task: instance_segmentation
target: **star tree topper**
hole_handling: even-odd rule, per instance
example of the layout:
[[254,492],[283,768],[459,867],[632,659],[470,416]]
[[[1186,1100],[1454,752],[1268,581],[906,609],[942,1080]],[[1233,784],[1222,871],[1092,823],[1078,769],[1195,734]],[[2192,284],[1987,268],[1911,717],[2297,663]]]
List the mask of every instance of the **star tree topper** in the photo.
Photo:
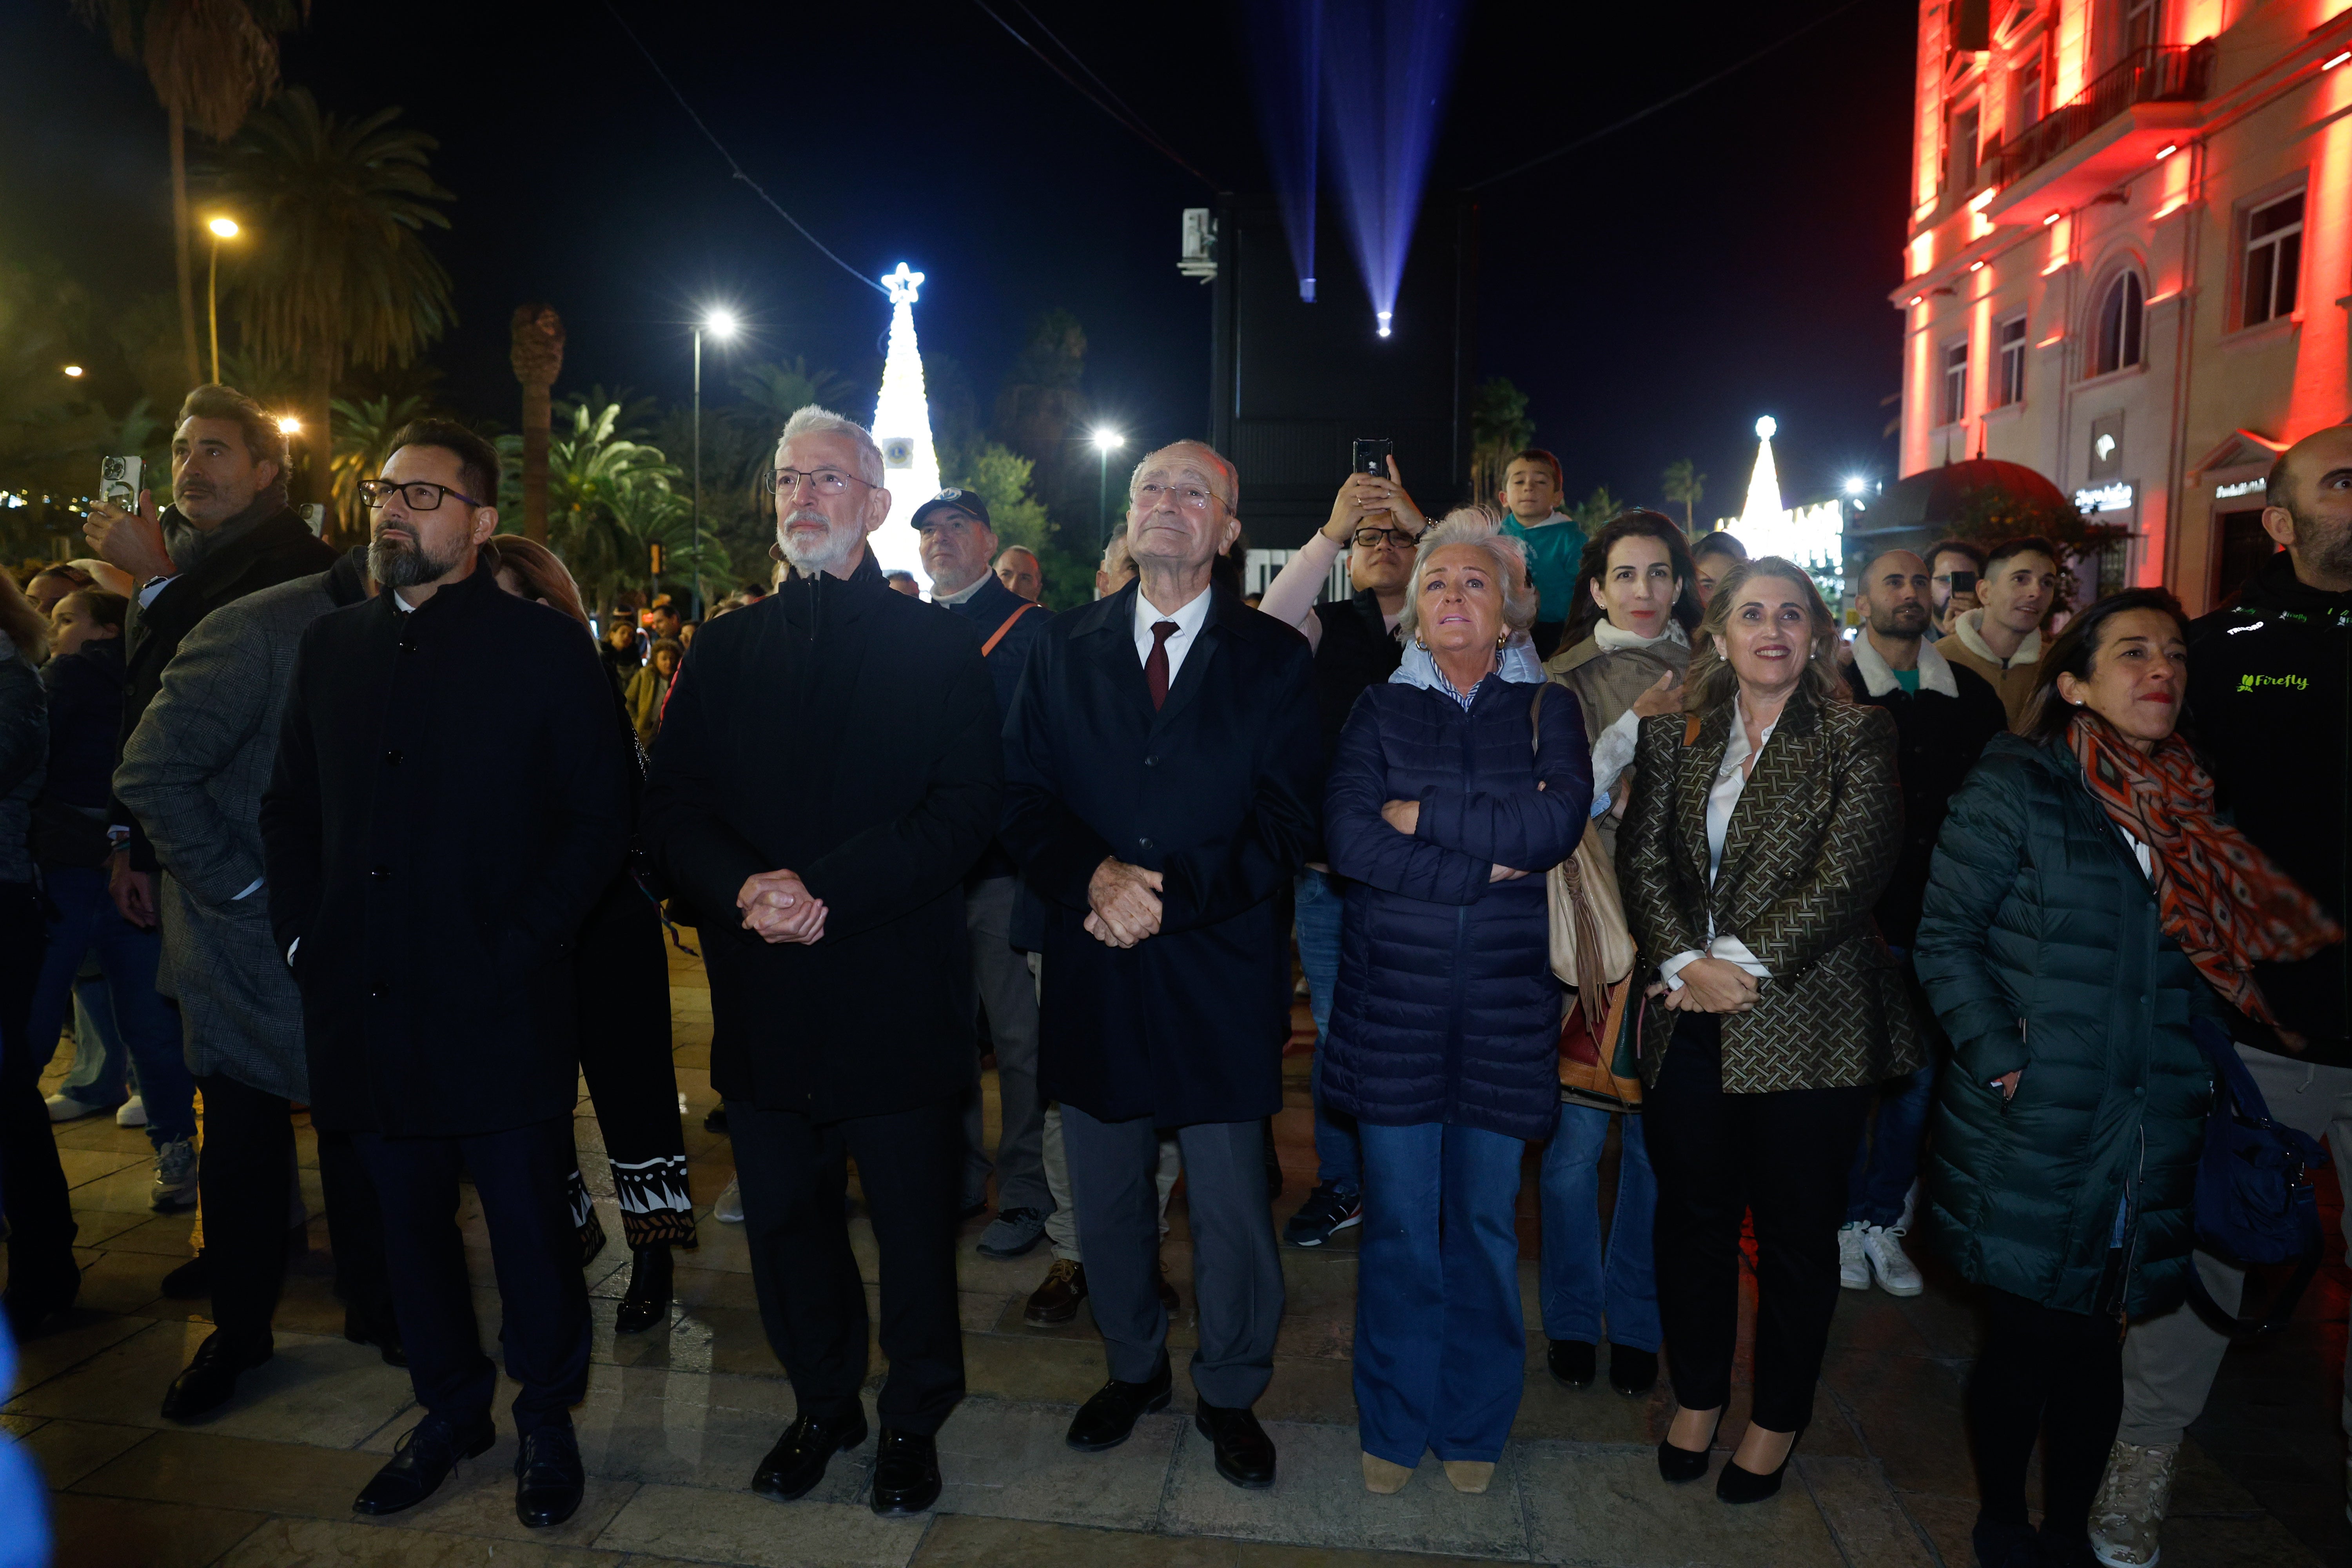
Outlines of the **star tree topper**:
[[919,289],[925,280],[925,273],[911,271],[902,260],[893,273],[885,275],[879,279],[885,287],[894,306],[917,302]]

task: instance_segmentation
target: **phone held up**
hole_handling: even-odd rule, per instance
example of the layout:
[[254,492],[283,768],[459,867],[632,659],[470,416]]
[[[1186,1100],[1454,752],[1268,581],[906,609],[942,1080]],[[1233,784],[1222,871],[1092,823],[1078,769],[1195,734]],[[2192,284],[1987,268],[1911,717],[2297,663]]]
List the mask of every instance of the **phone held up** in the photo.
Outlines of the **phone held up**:
[[1353,443],[1351,472],[1369,474],[1384,479],[1388,477],[1388,459],[1392,450],[1392,438],[1357,438]]
[[109,456],[102,458],[99,495],[100,501],[121,512],[136,514],[139,509],[139,496],[142,488],[143,460],[136,456]]
[[1963,594],[1974,594],[1977,588],[1978,575],[1974,571],[1954,570],[1949,575],[1950,592],[1955,595]]

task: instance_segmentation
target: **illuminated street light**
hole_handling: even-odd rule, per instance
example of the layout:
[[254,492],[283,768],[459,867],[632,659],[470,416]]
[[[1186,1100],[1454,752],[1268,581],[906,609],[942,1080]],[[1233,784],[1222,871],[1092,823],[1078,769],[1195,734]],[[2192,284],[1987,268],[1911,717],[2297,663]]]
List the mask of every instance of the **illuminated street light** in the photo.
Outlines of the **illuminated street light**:
[[700,464],[700,436],[702,341],[706,333],[721,343],[731,341],[739,331],[740,320],[732,310],[722,306],[710,308],[694,328],[692,443],[692,509],[695,574],[692,618],[698,623],[704,618],[701,538],[702,480]]
[[281,434],[290,437],[297,436],[301,432],[302,425],[298,417],[290,416],[278,416],[276,422],[278,428]]
[[84,374],[84,368],[78,364],[68,364],[62,367],[63,373],[67,377],[79,378]]
[[207,286],[207,308],[212,380],[215,384],[221,381],[217,325],[217,266],[219,247],[221,240],[236,237],[242,230],[235,220],[225,216],[217,216],[206,221],[206,226],[211,236]]
[[1111,452],[1124,446],[1124,435],[1106,427],[1098,427],[1092,432],[1091,441],[1097,450],[1099,460],[1098,525],[1099,542],[1108,545],[1108,460]]
[[1843,487],[1845,493],[1855,496],[1863,495],[1867,489],[1867,481],[1862,475],[1849,476],[1845,480]]

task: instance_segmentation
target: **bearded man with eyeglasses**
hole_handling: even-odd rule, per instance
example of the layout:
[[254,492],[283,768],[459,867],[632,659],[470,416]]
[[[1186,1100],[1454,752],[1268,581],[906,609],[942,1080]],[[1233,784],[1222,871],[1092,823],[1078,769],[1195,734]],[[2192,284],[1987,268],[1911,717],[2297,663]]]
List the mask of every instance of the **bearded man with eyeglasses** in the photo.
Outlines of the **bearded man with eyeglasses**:
[[575,934],[622,865],[629,830],[629,753],[593,642],[563,613],[504,592],[477,553],[496,529],[499,459],[487,440],[456,423],[428,419],[398,433],[379,477],[360,487],[373,518],[367,567],[380,592],[310,623],[295,662],[271,784],[262,801],[263,883],[276,941],[301,994],[313,1123],[351,1136],[377,1189],[394,1303],[423,1418],[353,1503],[362,1514],[399,1512],[431,1495],[457,1463],[491,1447],[497,1373],[480,1348],[457,1214],[461,1170],[478,1193],[499,1279],[507,1371],[516,1381],[516,1514],[529,1527],[559,1524],[579,1506],[584,1475],[568,1410],[585,1395],[591,1323],[568,1194],[579,1054],[572,968]]
[[786,580],[766,598],[709,624],[673,689],[656,746],[643,822],[645,844],[677,891],[698,910],[712,997],[711,1082],[725,1100],[755,1289],[768,1341],[793,1382],[797,1415],[752,1475],[755,1492],[792,1500],[817,1487],[832,1456],[866,1442],[867,1301],[844,1215],[849,1159],[880,1255],[880,1344],[890,1369],[875,1404],[881,1426],[868,1501],[884,1517],[927,1510],[941,1490],[936,1435],[965,1390],[954,1253],[964,1142],[961,1108],[976,1078],[975,1009],[963,884],[996,829],[1003,763],[997,700],[974,621],[891,591],[866,538],[891,512],[881,454],[863,426],[812,405],[784,425],[771,477]]

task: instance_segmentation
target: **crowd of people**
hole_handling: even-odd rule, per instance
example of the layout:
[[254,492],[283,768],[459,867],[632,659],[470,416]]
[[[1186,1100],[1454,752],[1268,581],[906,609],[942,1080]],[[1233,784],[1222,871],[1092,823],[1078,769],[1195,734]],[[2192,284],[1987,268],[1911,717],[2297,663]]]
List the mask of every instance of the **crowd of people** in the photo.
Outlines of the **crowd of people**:
[[[370,541],[338,554],[286,505],[284,438],[250,399],[208,385],[180,411],[170,505],[93,510],[90,560],[0,583],[0,1099],[12,1331],[41,1332],[75,1300],[74,1222],[47,1123],[133,1106],[156,1146],[156,1206],[199,1209],[203,1248],[182,1273],[215,1327],[162,1399],[175,1422],[216,1411],[270,1353],[300,1107],[315,1128],[346,1332],[408,1369],[424,1415],[353,1504],[364,1514],[408,1509],[493,1441],[494,1367],[480,1347],[455,1217],[461,1175],[478,1193],[498,1273],[522,1521],[569,1518],[585,1482],[569,1412],[585,1392],[591,1331],[582,1264],[605,1244],[572,1137],[583,1076],[611,1166],[632,1268],[619,1332],[668,1321],[674,1248],[696,1245],[667,1017],[664,915],[698,931],[712,991],[711,1076],[737,1173],[714,1212],[744,1226],[761,1322],[797,1407],[751,1486],[792,1500],[867,1436],[868,1305],[848,1215],[870,1221],[880,1268],[875,1512],[919,1514],[940,1494],[937,1436],[965,1391],[955,1254],[966,1221],[992,1259],[1050,1250],[1026,1320],[1060,1324],[1090,1306],[1108,1378],[1069,1423],[1073,1448],[1108,1451],[1175,1398],[1162,1237],[1181,1179],[1192,1237],[1192,1419],[1228,1482],[1269,1487],[1279,1456],[1258,1419],[1285,1301],[1281,1252],[1360,1228],[1353,1363],[1365,1488],[1393,1495],[1430,1453],[1461,1491],[1487,1488],[1525,1387],[1517,1215],[1529,1145],[1539,1145],[1540,1319],[1551,1378],[1675,1396],[1656,1469],[1739,1505],[1774,1496],[1808,1425],[1840,1290],[1922,1291],[1905,1237],[1923,1224],[1987,1314],[1969,1394],[1980,1563],[2152,1564],[2183,1428],[2199,1415],[2225,1347],[2245,1275],[2198,1221],[2197,1169],[2219,1072],[2352,1166],[2352,1032],[2341,919],[2352,672],[2352,426],[2315,432],[2277,458],[2263,519],[2281,549],[2229,606],[2196,621],[2154,587],[2065,610],[2063,552],[2039,537],[1881,552],[1856,580],[1850,640],[1804,569],[1635,509],[1587,533],[1558,512],[1558,460],[1518,453],[1491,509],[1424,516],[1397,470],[1355,476],[1253,607],[1237,592],[1240,473],[1195,440],[1145,455],[1085,605],[1049,612],[1038,557],[1000,539],[982,494],[948,489],[913,510],[929,593],[868,546],[892,510],[881,450],[854,421],[803,407],[775,446],[776,581],[729,595],[697,626],[667,600],[595,623],[558,557],[499,526],[496,450],[452,421],[412,424],[362,489]],[[1314,1188],[1276,1235],[1270,1137],[1294,999],[1293,941],[1313,1020]],[[1757,1306],[1751,1415],[1718,1469],[1748,1237]],[[37,1087],[70,1015],[77,1066],[47,1103]],[[994,1056],[1002,1124],[985,1142],[982,1055]],[[2037,1527],[2025,1491],[2038,1445],[2045,1499]]]

